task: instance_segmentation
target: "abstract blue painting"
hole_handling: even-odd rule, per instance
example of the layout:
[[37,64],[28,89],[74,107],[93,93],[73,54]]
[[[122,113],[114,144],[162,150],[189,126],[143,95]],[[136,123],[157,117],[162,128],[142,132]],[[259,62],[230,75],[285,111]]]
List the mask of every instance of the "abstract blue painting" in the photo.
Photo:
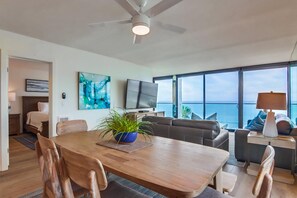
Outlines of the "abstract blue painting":
[[103,109],[107,109],[110,108],[110,83],[111,79],[110,76],[107,76],[96,74],[81,72],[79,72],[79,110]]

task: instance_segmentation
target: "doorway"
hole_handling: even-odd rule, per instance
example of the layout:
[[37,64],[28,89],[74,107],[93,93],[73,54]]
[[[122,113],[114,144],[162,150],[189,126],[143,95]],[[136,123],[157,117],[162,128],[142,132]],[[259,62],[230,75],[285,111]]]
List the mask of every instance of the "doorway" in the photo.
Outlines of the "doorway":
[[[44,97],[48,98],[48,132],[52,130],[52,120],[53,114],[52,95],[53,79],[52,81],[53,64],[50,62],[40,60],[11,56],[2,52],[1,67],[1,117],[1,126],[0,137],[1,144],[0,167],[0,171],[4,171],[9,169],[10,155],[9,157],[10,149],[9,140],[17,136],[23,135],[26,130],[24,127],[24,123],[26,123],[26,115],[23,114],[22,101],[22,97]],[[47,81],[48,85],[48,92],[37,92],[33,89],[36,86],[35,81],[27,82],[26,79]],[[49,132],[49,136],[51,137],[53,133]],[[36,71],[33,71],[35,67]]]

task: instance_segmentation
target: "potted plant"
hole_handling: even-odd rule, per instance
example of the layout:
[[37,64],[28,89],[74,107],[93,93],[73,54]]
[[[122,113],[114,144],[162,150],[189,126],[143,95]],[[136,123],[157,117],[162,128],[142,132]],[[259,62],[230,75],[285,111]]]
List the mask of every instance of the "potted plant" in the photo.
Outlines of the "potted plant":
[[108,116],[102,120],[102,122],[96,127],[104,130],[100,133],[101,138],[103,138],[107,136],[108,135],[113,136],[118,143],[131,143],[135,141],[137,137],[138,134],[142,134],[146,139],[151,133],[150,126],[148,126],[152,123],[145,121],[137,120],[129,118],[125,113],[121,114],[114,110],[111,110]]

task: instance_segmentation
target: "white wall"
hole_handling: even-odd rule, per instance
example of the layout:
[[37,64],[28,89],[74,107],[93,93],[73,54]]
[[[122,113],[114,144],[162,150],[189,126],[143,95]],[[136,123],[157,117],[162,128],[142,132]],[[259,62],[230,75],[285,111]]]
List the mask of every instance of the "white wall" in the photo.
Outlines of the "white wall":
[[[5,68],[9,62],[4,60],[10,56],[21,57],[38,60],[52,62],[52,85],[53,107],[52,111],[53,117],[53,121],[50,128],[54,129],[58,115],[68,115],[72,119],[86,119],[90,129],[94,128],[102,118],[108,114],[108,109],[104,110],[78,110],[78,72],[80,71],[107,75],[111,75],[111,107],[123,107],[124,101],[125,85],[127,78],[134,79],[139,79],[147,81],[152,81],[152,74],[151,69],[131,63],[108,57],[80,50],[62,46],[21,35],[5,31],[0,30],[0,48],[2,52],[1,71],[1,98],[7,96],[7,90],[5,90]],[[2,159],[0,168],[5,169],[8,163],[8,158],[5,154],[7,151],[5,147],[8,146],[8,132],[1,130],[1,147],[2,149],[0,153]],[[62,92],[66,92],[68,98],[63,101],[61,97]],[[2,99],[0,104],[5,104],[8,102]],[[7,124],[1,122],[1,129]],[[1,119],[4,118],[4,114],[1,114]],[[55,131],[52,132],[55,136]]]
[[[16,94],[16,101],[12,102],[10,102],[11,108],[10,113],[14,114],[19,113],[23,114],[22,113],[22,96],[46,96],[50,95],[48,93],[36,92],[26,92],[25,89],[25,79],[49,80],[49,69],[50,65],[48,63],[42,62],[33,61],[11,58],[9,60],[9,77],[8,88],[9,92],[15,92]],[[22,120],[21,123],[23,123]]]

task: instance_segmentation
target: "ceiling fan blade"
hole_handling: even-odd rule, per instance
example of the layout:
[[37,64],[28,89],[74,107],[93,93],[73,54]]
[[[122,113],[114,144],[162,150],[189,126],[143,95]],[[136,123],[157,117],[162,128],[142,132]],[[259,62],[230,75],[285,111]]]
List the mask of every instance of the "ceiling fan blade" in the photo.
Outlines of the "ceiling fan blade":
[[166,24],[158,21],[154,21],[154,25],[155,25],[163,29],[177,33],[181,34],[185,32],[186,30],[185,28],[170,24]]
[[129,20],[119,20],[109,21],[103,22],[93,23],[89,23],[88,26],[92,27],[96,26],[100,26],[103,27],[110,24],[126,24],[131,23],[131,19],[127,19]]
[[129,13],[130,13],[130,15],[134,16],[139,14],[140,13],[136,10],[134,8],[127,0],[113,0],[115,1]]
[[146,15],[151,18],[152,17],[153,17],[159,14],[173,6],[182,1],[183,0],[164,0],[162,1],[151,8],[144,13]]
[[142,39],[142,36],[134,34],[133,43],[134,44],[140,44]]

